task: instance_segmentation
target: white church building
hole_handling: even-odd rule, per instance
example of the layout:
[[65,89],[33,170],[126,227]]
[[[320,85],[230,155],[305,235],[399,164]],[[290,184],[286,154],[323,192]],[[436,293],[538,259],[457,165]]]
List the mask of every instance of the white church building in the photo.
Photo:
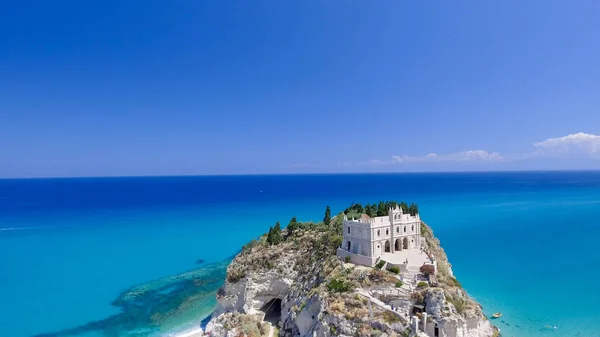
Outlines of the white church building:
[[409,214],[404,214],[401,208],[397,206],[394,208],[390,208],[387,216],[370,217],[364,213],[359,219],[349,219],[344,215],[343,230],[343,239],[341,247],[338,248],[337,255],[344,259],[348,257],[352,263],[368,266],[374,266],[382,256],[390,256],[390,254],[399,253],[405,250],[421,249],[421,221],[418,213],[413,216]]

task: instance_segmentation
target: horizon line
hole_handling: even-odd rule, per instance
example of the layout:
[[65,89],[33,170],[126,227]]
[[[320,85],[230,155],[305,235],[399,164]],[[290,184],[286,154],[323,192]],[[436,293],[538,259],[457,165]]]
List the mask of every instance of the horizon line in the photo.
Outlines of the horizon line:
[[235,177],[258,176],[291,176],[324,175],[379,175],[426,174],[441,174],[480,173],[508,173],[531,172],[599,172],[600,169],[516,169],[514,170],[464,170],[446,171],[442,170],[438,171],[425,171],[381,172],[331,172],[283,173],[250,173],[228,174],[184,174],[162,175],[131,175],[97,176],[50,176],[28,177],[0,177],[0,180],[25,180],[64,179],[99,179],[122,178],[168,178],[191,177]]

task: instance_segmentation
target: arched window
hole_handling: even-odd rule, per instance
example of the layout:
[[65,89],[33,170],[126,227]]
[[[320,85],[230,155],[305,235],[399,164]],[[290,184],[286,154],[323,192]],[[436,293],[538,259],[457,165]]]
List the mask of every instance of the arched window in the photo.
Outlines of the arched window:
[[351,232],[351,229],[349,225],[348,227],[348,234],[352,233]]
[[386,229],[386,235],[389,235],[389,229]]

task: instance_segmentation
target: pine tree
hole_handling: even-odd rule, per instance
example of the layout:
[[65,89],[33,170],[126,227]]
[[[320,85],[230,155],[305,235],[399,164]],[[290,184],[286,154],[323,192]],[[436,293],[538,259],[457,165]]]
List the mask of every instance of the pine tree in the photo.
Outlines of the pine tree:
[[408,208],[408,213],[413,216],[415,216],[418,212],[418,208],[417,204],[413,203],[411,203],[411,204]]
[[382,201],[380,201],[377,208],[377,216],[384,216],[388,214],[388,212],[386,208],[386,204]]
[[377,205],[375,204],[371,205],[367,204],[367,208],[366,206],[365,211],[366,209],[365,213],[370,217],[376,217],[377,215]]
[[400,204],[400,208],[401,208],[403,213],[409,213],[409,208],[407,204],[403,201]]
[[297,221],[296,217],[293,217],[288,224],[286,228],[287,228],[287,237],[289,237],[293,235],[295,231],[299,228],[299,225]]
[[273,231],[273,227],[271,226],[267,235],[267,242],[269,245],[273,245],[274,244]]
[[273,231],[272,237],[274,246],[280,243],[281,243],[282,239],[280,222],[278,221],[277,220],[275,227],[274,226],[272,233]]
[[325,215],[323,221],[326,226],[330,226],[329,225],[331,221],[331,213],[330,206],[327,206],[326,208]]

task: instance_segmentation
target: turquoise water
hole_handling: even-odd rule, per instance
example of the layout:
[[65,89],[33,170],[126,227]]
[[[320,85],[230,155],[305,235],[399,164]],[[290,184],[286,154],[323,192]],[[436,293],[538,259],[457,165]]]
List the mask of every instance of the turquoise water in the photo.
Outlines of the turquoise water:
[[[435,231],[447,253],[456,275],[468,292],[482,304],[486,313],[503,312],[503,318],[494,321],[506,336],[595,336],[600,326],[600,293],[593,288],[600,280],[600,253],[595,247],[595,240],[600,232],[600,172],[531,172],[527,173],[503,173],[336,175],[218,177],[0,180],[0,336],[157,336],[196,326],[209,314],[214,304],[214,293],[223,279],[226,262],[247,241],[263,232],[278,219],[284,224],[293,216],[306,220],[321,220],[326,204],[339,211],[352,202],[373,202],[383,199],[400,199],[418,203],[423,218]],[[543,328],[547,325],[558,327],[550,331]]]

